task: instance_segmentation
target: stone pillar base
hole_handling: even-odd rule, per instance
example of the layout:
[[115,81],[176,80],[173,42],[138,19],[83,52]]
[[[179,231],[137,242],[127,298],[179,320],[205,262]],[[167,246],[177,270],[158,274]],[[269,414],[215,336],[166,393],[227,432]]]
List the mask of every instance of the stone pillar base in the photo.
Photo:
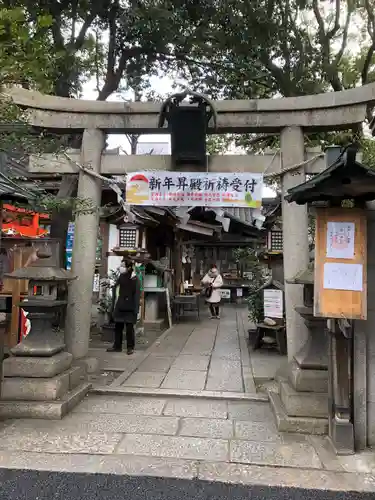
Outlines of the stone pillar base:
[[336,415],[331,422],[331,432],[330,439],[332,446],[334,450],[337,455],[350,455],[354,454],[354,428],[352,423],[345,420],[340,420]]
[[281,400],[288,415],[294,417],[304,417],[327,418],[328,412],[328,393],[298,392],[291,386],[289,382],[281,382],[279,387]]
[[3,364],[4,377],[2,387],[0,406],[0,418],[33,418],[60,419],[82,400],[90,388],[90,384],[86,382],[86,373],[82,366],[72,366],[72,354],[65,352],[61,352],[49,357],[25,356],[12,356],[5,360]]
[[87,356],[82,358],[74,360],[74,366],[78,366],[83,368],[86,374],[96,374],[100,372],[100,366],[99,359],[95,357],[91,356]]
[[[270,403],[275,416],[278,429],[281,432],[286,432],[319,435],[324,435],[328,433],[328,396],[327,392],[316,392],[300,391],[293,387],[288,379],[279,379],[279,385],[278,392],[269,392]],[[313,379],[314,374],[309,374],[299,373],[299,380],[307,386]],[[296,375],[296,372],[292,365],[289,369],[289,379]],[[301,372],[306,372],[310,370],[301,370]]]
[[304,369],[298,365],[296,361],[290,362],[288,373],[288,379],[291,385],[297,392],[318,393],[328,393],[328,370],[308,369]]
[[165,321],[164,319],[150,320],[145,319],[144,326],[147,331],[160,331],[164,329]]
[[315,370],[303,369],[294,361],[289,365],[287,378],[279,377],[279,383],[278,392],[269,393],[270,400],[276,419],[278,430],[282,432],[292,432],[319,435],[323,435],[328,433],[328,395],[327,391],[328,381],[328,370]]
[[312,434],[326,434],[328,430],[328,351],[325,319],[314,318],[312,307],[296,307],[308,326],[309,335],[306,344],[295,354],[294,358],[290,363],[285,377],[279,379],[279,391],[270,395],[271,404],[275,414],[279,430]]
[[278,431],[283,432],[317,435],[326,435],[328,432],[328,419],[324,418],[304,417],[297,417],[288,415],[279,394],[275,392],[270,392],[269,395],[271,406],[275,416]]

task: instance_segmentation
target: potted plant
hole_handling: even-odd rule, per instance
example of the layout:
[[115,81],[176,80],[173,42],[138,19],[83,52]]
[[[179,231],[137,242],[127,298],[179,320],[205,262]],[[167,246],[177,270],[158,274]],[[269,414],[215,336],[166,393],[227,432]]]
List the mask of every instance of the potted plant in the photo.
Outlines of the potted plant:
[[242,248],[235,250],[234,255],[237,262],[241,264],[246,264],[247,269],[251,275],[251,279],[249,281],[249,295],[247,299],[249,314],[249,319],[253,325],[249,330],[249,335],[256,331],[255,325],[263,320],[264,317],[262,288],[266,281],[265,270],[258,257],[258,253],[256,248]]
[[98,313],[102,316],[101,327],[101,341],[112,342],[114,338],[114,323],[112,319],[112,313],[114,305],[114,287],[119,275],[119,271],[112,271],[100,281],[100,292],[98,306]]

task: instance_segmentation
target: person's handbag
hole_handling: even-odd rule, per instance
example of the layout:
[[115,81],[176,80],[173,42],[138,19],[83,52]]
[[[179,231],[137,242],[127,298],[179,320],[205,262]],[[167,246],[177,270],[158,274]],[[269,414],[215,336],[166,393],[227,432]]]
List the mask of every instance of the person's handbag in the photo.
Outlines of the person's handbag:
[[205,292],[205,296],[206,298],[210,298],[212,296],[213,290],[213,285],[216,279],[216,277],[215,277],[211,284],[206,288]]

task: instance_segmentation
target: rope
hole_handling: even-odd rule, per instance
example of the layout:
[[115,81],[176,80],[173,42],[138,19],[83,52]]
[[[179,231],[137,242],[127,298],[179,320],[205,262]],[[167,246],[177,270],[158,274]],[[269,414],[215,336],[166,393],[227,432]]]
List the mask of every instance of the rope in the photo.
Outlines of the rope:
[[74,160],[65,152],[63,152],[63,156],[73,165],[77,167],[79,170],[103,182],[107,183],[111,189],[115,192],[119,204],[123,209],[129,220],[133,219],[133,215],[131,213],[131,207],[125,200],[122,191],[118,185],[125,185],[125,181],[112,178],[108,178],[80,164]]
[[265,179],[266,178],[278,177],[286,173],[288,173],[315,161],[320,158],[322,158],[325,156],[324,153],[320,153],[312,158],[311,158],[297,164],[295,164],[284,169],[277,173],[267,174],[264,175]]

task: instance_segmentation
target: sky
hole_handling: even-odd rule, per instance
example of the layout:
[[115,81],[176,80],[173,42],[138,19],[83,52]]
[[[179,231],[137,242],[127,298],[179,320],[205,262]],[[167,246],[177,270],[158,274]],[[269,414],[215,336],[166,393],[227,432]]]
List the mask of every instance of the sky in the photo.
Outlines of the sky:
[[[150,79],[152,89],[156,92],[167,96],[173,92],[172,86],[173,82],[170,78],[164,77],[152,76]],[[108,135],[108,145],[110,149],[119,147],[130,155],[130,145],[125,135],[115,134]],[[170,145],[170,138],[169,134],[148,134],[140,137],[139,142],[145,142],[149,143],[156,142],[168,142]],[[94,78],[84,85],[83,92],[83,99],[95,100],[97,96],[97,91],[95,90],[96,82]],[[107,99],[110,101],[122,101],[119,97],[114,94]]]

